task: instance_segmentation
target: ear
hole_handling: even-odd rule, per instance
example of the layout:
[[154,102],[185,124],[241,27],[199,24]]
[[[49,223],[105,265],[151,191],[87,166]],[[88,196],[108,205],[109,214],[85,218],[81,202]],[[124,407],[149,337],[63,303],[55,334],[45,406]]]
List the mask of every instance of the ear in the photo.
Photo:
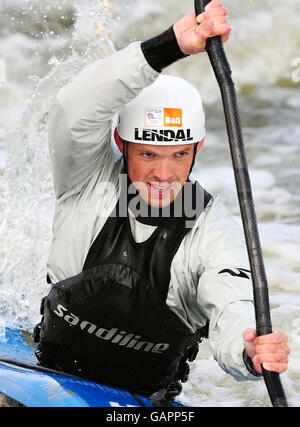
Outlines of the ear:
[[203,148],[205,140],[205,138],[204,138],[200,141],[199,142],[197,148],[197,154],[199,154]]
[[119,150],[121,153],[122,155],[124,151],[124,141],[119,134],[117,128],[115,128],[114,134],[114,138],[117,146]]

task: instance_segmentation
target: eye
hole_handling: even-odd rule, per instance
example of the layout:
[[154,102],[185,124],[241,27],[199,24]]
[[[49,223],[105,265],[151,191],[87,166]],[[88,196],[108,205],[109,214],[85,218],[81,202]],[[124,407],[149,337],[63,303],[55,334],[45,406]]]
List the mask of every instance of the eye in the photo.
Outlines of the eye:
[[141,156],[146,159],[153,159],[155,156],[155,154],[150,152],[145,152],[141,153]]
[[189,152],[185,151],[181,152],[175,154],[176,158],[181,159],[186,158],[189,154]]

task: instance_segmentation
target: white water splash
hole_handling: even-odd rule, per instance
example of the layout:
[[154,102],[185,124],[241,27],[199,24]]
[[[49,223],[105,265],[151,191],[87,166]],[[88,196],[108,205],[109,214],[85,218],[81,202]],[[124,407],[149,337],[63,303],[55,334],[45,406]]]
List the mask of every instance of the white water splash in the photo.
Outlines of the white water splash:
[[[61,61],[54,57],[50,61],[51,69],[43,79],[35,78],[36,86],[26,105],[21,119],[13,129],[7,133],[7,157],[3,185],[5,189],[5,194],[1,201],[0,258],[1,262],[0,269],[0,316],[4,316],[8,324],[30,329],[39,317],[38,305],[41,298],[49,290],[45,280],[48,253],[51,242],[51,229],[54,210],[54,198],[51,171],[47,148],[47,125],[48,113],[58,90],[79,72],[86,64],[114,52],[114,47],[105,30],[107,19],[105,2],[91,2],[91,8],[78,5],[78,19],[73,38],[72,52],[67,60]],[[86,19],[93,17],[88,33],[86,33]],[[103,26],[97,32],[96,24]],[[94,9],[103,3],[103,8]],[[77,41],[81,39],[81,46]]]

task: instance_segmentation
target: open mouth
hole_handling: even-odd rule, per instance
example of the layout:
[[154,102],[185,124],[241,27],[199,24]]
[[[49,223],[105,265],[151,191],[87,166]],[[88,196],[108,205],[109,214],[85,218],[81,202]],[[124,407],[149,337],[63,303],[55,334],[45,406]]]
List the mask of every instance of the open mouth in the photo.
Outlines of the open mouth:
[[151,195],[154,196],[161,198],[163,198],[170,194],[171,188],[172,190],[172,185],[168,183],[151,183],[150,186],[151,191]]

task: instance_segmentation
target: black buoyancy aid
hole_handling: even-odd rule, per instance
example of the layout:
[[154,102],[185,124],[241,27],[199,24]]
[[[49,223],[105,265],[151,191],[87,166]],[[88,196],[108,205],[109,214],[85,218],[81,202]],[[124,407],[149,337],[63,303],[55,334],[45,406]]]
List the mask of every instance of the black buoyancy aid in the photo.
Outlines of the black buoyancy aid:
[[[200,329],[193,335],[187,327],[166,304],[170,281],[171,263],[183,239],[191,229],[186,227],[186,216],[168,218],[159,225],[147,241],[136,244],[132,234],[128,214],[123,218],[111,214],[90,249],[86,259],[82,273],[55,284],[44,301],[42,322],[37,355],[41,363],[55,369],[101,382],[145,393],[152,393],[176,383],[187,379],[187,360],[193,360],[196,356],[195,348],[206,334],[206,328]],[[196,221],[212,197],[197,182],[193,186],[193,194],[202,198],[203,203],[194,216]]]

